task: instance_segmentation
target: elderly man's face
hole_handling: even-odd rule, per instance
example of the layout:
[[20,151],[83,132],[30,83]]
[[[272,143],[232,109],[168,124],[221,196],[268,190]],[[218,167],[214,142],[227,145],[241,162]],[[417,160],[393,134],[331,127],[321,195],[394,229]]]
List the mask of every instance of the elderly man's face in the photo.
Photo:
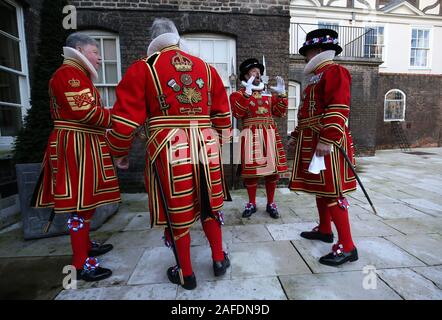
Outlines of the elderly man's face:
[[311,48],[306,51],[305,62],[307,63],[315,56],[324,51],[320,48]]
[[82,47],[77,47],[77,50],[81,52],[90,62],[97,71],[98,71],[101,63],[101,59],[102,59],[99,52],[99,49],[94,45],[86,44],[88,45],[86,45]]
[[249,80],[253,75],[255,78],[253,82],[254,85],[259,85],[261,82],[261,78],[260,69],[255,67],[255,68],[250,69],[246,75],[245,76],[246,80]]

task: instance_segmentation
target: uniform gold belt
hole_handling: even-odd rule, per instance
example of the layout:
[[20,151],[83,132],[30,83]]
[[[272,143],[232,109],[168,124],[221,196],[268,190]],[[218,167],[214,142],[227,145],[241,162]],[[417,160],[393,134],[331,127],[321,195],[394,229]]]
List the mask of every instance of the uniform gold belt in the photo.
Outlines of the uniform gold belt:
[[147,126],[148,130],[166,129],[185,128],[211,128],[212,124],[209,115],[205,116],[164,116],[154,117],[149,120]]
[[55,120],[54,123],[54,129],[58,129],[69,130],[87,133],[102,135],[105,135],[106,131],[106,128],[94,126],[89,125],[71,121],[61,120]]
[[300,130],[306,129],[309,128],[317,128],[322,126],[321,121],[323,115],[319,115],[317,116],[311,117],[299,120],[297,128]]
[[274,125],[274,120],[271,118],[266,118],[262,117],[264,118],[249,118],[244,120],[243,125],[245,127],[256,125]]

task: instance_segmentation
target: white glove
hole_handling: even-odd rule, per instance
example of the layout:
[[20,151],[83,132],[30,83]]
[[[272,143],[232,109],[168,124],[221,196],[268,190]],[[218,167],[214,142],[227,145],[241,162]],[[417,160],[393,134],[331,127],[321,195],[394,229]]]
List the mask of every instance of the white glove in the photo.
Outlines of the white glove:
[[254,88],[253,82],[255,79],[254,75],[253,77],[252,75],[247,82],[242,81],[242,85],[245,87],[245,91],[247,95],[252,95],[252,88]]
[[278,76],[277,75],[276,80],[277,84],[276,87],[272,86],[270,88],[274,91],[281,95],[284,95],[286,92],[284,79],[282,77]]

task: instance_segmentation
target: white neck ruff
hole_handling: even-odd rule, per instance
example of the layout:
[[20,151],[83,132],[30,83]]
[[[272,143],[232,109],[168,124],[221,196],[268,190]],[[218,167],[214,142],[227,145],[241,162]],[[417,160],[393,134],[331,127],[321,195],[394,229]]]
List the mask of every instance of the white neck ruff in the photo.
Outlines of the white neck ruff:
[[148,45],[147,54],[149,56],[153,54],[153,53],[161,51],[163,48],[174,45],[178,45],[181,50],[185,52],[188,52],[189,50],[184,40],[180,38],[179,34],[173,33],[164,33],[152,40],[149,46]]
[[65,58],[69,58],[74,59],[80,63],[89,73],[90,77],[92,81],[97,81],[98,79],[98,74],[96,70],[90,62],[82,53],[77,50],[70,47],[63,47],[63,57]]
[[307,64],[304,69],[303,73],[306,75],[314,72],[315,69],[321,64],[326,61],[331,61],[334,59],[336,52],[333,50],[326,50],[313,57]]

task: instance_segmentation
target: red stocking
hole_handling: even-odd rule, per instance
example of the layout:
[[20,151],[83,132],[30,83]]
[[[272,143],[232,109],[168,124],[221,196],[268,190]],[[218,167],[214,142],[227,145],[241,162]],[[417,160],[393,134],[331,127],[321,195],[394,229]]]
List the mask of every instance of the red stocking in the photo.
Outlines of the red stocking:
[[323,234],[330,234],[332,233],[331,222],[331,216],[330,212],[327,207],[327,200],[324,198],[320,197],[316,197],[316,201],[319,214],[320,221],[319,226],[319,232]]
[[190,254],[190,244],[191,240],[189,231],[189,227],[184,229],[174,229],[173,234],[174,232],[176,247],[182,270],[184,276],[189,276],[193,273]]
[[224,255],[222,245],[222,233],[220,223],[212,218],[208,218],[202,223],[205,234],[210,244],[212,253],[212,259],[215,261],[224,261]]

